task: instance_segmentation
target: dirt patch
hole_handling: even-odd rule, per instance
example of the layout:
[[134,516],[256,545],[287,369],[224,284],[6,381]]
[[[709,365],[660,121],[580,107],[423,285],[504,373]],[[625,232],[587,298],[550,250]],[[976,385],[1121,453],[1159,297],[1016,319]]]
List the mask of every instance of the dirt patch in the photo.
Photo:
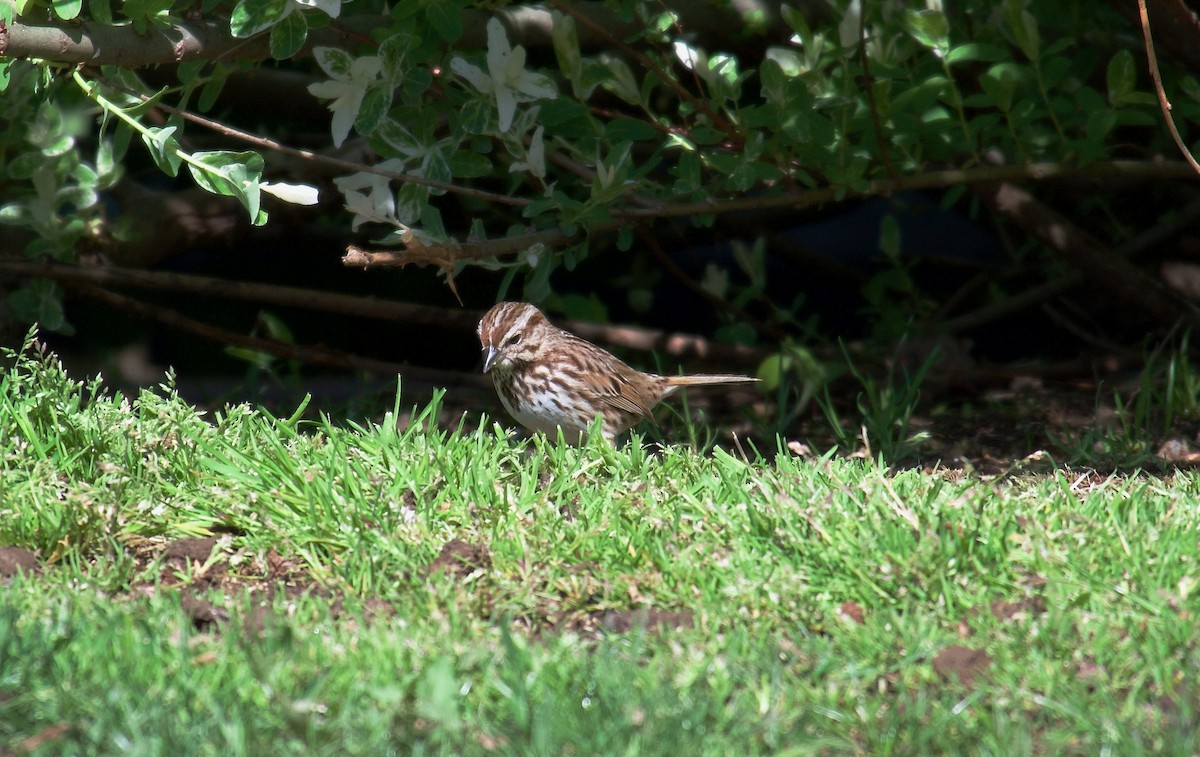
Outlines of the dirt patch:
[[219,542],[219,537],[187,538],[181,539],[168,543],[163,551],[163,555],[169,561],[178,561],[184,563],[197,563],[202,565],[208,561]]
[[973,688],[977,679],[987,672],[991,664],[991,658],[983,651],[960,646],[950,646],[942,650],[933,658],[932,663],[933,670],[945,681],[957,681],[967,688]]
[[590,611],[575,615],[565,621],[560,627],[587,637],[598,639],[607,634],[620,634],[643,631],[649,634],[677,632],[689,629],[694,626],[694,615],[688,611],[666,611],[650,607],[627,610],[604,610]]
[[178,592],[182,609],[196,630],[207,633],[227,632],[231,629],[248,636],[259,636],[270,626],[277,600],[314,596],[327,600],[331,618],[361,617],[365,621],[395,613],[391,605],[377,598],[351,603],[361,611],[349,614],[342,596],[314,580],[303,561],[271,551],[264,554],[253,554],[237,549],[230,535],[178,539],[168,542],[157,539],[135,540],[128,545],[138,567],[134,575],[153,577],[131,584],[128,597],[145,597],[165,592]]
[[861,605],[852,601],[845,601],[839,608],[837,612],[838,616],[856,625],[861,625],[865,623],[865,612]]
[[430,576],[443,571],[448,575],[463,579],[478,570],[487,570],[491,568],[492,560],[490,551],[485,544],[471,544],[458,539],[452,539],[444,545],[437,558],[427,566],[426,573]]
[[213,626],[219,622],[229,621],[229,610],[214,604],[210,601],[199,596],[191,590],[184,590],[181,595],[181,606],[185,613],[191,620],[195,628],[202,631],[211,630]]
[[10,547],[0,547],[0,579],[10,578],[19,573],[31,574],[40,572],[40,565],[35,552],[24,548],[8,546]]
[[1039,615],[1047,610],[1044,599],[1040,597],[1028,597],[1015,601],[1005,601],[1001,600],[993,601],[990,605],[990,611],[995,618],[1000,621],[1009,621],[1032,615]]

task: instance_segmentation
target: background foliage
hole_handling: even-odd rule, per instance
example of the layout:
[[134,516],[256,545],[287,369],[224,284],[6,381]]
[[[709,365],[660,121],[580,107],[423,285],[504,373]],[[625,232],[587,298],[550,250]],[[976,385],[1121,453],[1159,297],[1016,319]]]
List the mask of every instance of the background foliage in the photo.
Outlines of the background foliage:
[[[755,364],[771,384],[791,381],[800,400],[813,395],[814,361],[797,344],[838,336],[873,337],[884,345],[914,333],[962,340],[941,353],[998,359],[1073,355],[1085,346],[1122,345],[1140,353],[1145,335],[1200,322],[1200,311],[1159,281],[1157,265],[1197,257],[1185,230],[1200,214],[1188,166],[1176,158],[1148,79],[1133,5],[1116,2],[815,2],[751,5],[559,0],[538,6],[424,0],[398,3],[280,0],[186,3],[50,3],[32,0],[6,6],[0,78],[8,118],[0,135],[0,220],[9,225],[0,272],[17,275],[5,291],[9,314],[51,330],[70,331],[63,286],[93,297],[103,294],[59,269],[22,266],[19,257],[169,267],[188,250],[232,249],[239,267],[261,259],[272,282],[309,266],[311,288],[329,285],[328,269],[349,236],[344,262],[355,267],[423,266],[443,277],[444,288],[415,273],[377,279],[390,299],[485,307],[499,296],[533,300],[557,314],[588,321],[633,320],[764,348]],[[1174,118],[1187,139],[1200,99],[1192,62],[1163,16],[1178,2],[1149,3],[1168,54],[1162,62]],[[336,338],[257,317],[214,335],[315,343]],[[266,258],[263,225],[289,235],[284,258]],[[407,359],[448,349],[435,337],[399,352]],[[166,322],[160,311],[110,297],[107,302]],[[931,352],[921,343],[912,370]]]

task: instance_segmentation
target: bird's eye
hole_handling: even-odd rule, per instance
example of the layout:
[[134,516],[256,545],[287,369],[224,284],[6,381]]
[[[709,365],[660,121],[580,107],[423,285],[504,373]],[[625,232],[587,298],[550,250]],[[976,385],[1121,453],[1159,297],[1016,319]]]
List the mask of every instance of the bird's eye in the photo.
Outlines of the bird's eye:
[[514,345],[520,342],[522,336],[518,333],[510,336],[504,343],[509,346]]

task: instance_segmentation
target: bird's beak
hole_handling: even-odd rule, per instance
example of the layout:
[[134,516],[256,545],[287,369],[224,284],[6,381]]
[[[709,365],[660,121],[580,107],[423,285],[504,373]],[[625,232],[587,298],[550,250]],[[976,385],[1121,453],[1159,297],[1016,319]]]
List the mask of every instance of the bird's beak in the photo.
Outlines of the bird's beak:
[[484,351],[483,373],[488,373],[495,363],[498,356],[498,349],[494,346],[488,346],[484,348]]

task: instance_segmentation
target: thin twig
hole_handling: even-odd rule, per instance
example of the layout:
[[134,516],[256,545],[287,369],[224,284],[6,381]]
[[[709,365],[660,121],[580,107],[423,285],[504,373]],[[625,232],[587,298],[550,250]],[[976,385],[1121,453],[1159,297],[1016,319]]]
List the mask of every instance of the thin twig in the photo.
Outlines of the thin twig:
[[[958,333],[990,323],[1056,296],[1086,281],[1086,276],[1080,271],[1072,270],[1055,279],[1013,294],[999,301],[981,307],[974,311],[939,322],[938,329],[946,333]],[[1200,199],[1196,199],[1183,208],[1168,222],[1156,225],[1111,250],[1110,255],[1121,258],[1131,258],[1145,250],[1158,245],[1176,236],[1200,221]]]
[[[350,267],[402,267],[409,264],[442,266],[464,260],[481,260],[520,253],[538,244],[553,248],[562,246],[577,240],[581,234],[568,234],[557,229],[548,229],[500,239],[439,244],[423,244],[417,249],[384,248],[373,250],[367,250],[355,245],[349,245],[342,259],[343,265]],[[597,225],[588,230],[592,233],[599,233],[615,229],[624,224],[620,222],[610,222]]]
[[1172,325],[1181,317],[1190,325],[1200,325],[1200,309],[1183,299],[1125,259],[1114,256],[1096,237],[1073,223],[1065,216],[1037,200],[1028,192],[1009,182],[976,187],[976,193],[989,207],[1039,241],[1070,265],[1086,274],[1096,286],[1166,325]]
[[271,284],[239,281],[165,271],[152,271],[114,266],[84,267],[48,261],[0,260],[0,275],[24,278],[44,278],[70,285],[90,285],[111,288],[135,288],[156,291],[179,292],[209,298],[217,298],[331,313],[347,316],[401,322],[412,325],[474,329],[480,314],[460,309],[420,305],[368,297]]
[[80,293],[128,313],[157,322],[174,329],[193,334],[214,342],[265,352],[280,358],[344,370],[358,370],[378,374],[399,374],[409,378],[442,386],[468,386],[483,389],[490,387],[491,383],[486,377],[366,358],[326,348],[287,344],[255,337],[219,328],[183,315],[173,310],[156,306],[97,287],[84,285],[76,288]]
[[1181,153],[1196,173],[1200,174],[1200,165],[1187,147],[1178,131],[1171,113],[1172,107],[1166,95],[1162,82],[1153,43],[1147,9],[1146,0],[1138,0],[1139,9],[1149,68],[1165,122],[1172,137]]
[[[473,331],[483,312],[423,305],[269,284],[243,282],[186,274],[114,267],[85,268],[48,261],[0,260],[0,274],[20,278],[43,278],[74,286],[125,287],[180,292],[201,296],[253,302],[419,325],[438,326]],[[755,365],[769,355],[769,351],[744,346],[715,343],[701,336],[628,326],[596,324],[582,321],[562,320],[559,325],[591,341],[637,351],[657,351],[681,360],[693,359],[717,363]]]
[[1060,163],[1027,163],[932,171],[891,179],[873,180],[860,190],[843,187],[826,187],[762,196],[743,196],[725,199],[712,199],[683,203],[664,203],[651,208],[612,209],[609,214],[618,218],[662,218],[712,214],[725,214],[745,211],[781,208],[801,208],[867,197],[887,195],[900,192],[1010,181],[1063,179],[1070,178],[1122,178],[1132,180],[1165,179],[1196,179],[1196,175],[1187,164],[1156,161],[1109,161],[1077,166]]

